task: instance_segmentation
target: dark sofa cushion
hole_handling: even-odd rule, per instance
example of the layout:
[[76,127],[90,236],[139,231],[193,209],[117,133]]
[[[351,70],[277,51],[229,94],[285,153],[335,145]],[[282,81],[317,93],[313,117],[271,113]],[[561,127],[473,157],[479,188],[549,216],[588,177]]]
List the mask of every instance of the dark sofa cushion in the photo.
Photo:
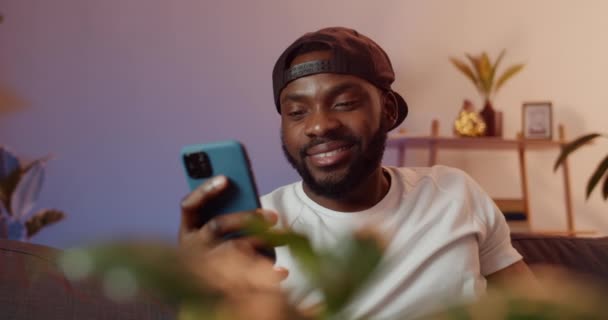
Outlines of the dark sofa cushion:
[[528,265],[541,264],[556,265],[580,273],[593,276],[608,282],[608,237],[598,238],[583,238],[559,236],[552,236],[525,234],[518,234],[516,233],[511,235],[512,243],[524,258],[524,260]]
[[43,246],[15,241],[0,239],[0,319],[105,319],[109,320],[120,319],[174,319],[174,313],[167,307],[156,301],[141,298],[129,303],[116,303],[106,298],[98,284],[89,282],[70,283],[63,275],[54,262],[54,257],[60,252],[55,249]]

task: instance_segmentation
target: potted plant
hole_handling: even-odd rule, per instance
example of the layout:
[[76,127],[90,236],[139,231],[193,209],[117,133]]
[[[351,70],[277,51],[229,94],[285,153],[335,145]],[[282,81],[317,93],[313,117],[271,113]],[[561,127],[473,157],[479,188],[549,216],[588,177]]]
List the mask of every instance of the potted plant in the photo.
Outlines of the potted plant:
[[509,67],[499,76],[497,76],[497,70],[504,56],[506,51],[502,50],[497,59],[492,63],[487,53],[483,52],[477,56],[465,54],[472,66],[471,68],[464,60],[453,57],[449,58],[450,62],[472,82],[480,94],[484,102],[484,108],[480,113],[486,124],[485,136],[495,136],[499,135],[495,111],[493,107],[492,100],[496,94],[504,85],[507,81],[523,69],[524,64],[516,64]]
[[26,164],[20,163],[16,156],[4,148],[0,146],[0,238],[5,238],[22,241],[27,240],[37,233],[44,227],[57,222],[64,218],[65,214],[59,210],[49,209],[42,209],[33,214],[34,206],[37,200],[44,180],[45,166],[50,157],[38,159]]
[[[598,165],[593,174],[589,179],[586,188],[586,198],[588,199],[590,195],[597,185],[599,184],[603,177],[602,195],[604,200],[608,200],[608,153]],[[591,142],[597,138],[603,137],[608,139],[608,135],[597,133],[590,133],[582,136],[563,146],[562,150],[554,165],[554,170],[556,170],[566,159],[569,155],[577,150],[581,147]]]

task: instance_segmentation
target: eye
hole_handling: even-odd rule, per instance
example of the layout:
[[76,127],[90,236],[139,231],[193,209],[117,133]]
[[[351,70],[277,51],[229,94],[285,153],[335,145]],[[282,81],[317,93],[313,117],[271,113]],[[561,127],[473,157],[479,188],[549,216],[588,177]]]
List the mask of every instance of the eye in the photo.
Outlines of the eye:
[[359,102],[359,100],[351,100],[347,101],[341,102],[335,104],[334,107],[341,110],[350,110],[357,106],[357,105]]
[[290,111],[286,114],[290,119],[294,120],[298,120],[304,117],[304,116],[306,112],[304,109],[295,109]]

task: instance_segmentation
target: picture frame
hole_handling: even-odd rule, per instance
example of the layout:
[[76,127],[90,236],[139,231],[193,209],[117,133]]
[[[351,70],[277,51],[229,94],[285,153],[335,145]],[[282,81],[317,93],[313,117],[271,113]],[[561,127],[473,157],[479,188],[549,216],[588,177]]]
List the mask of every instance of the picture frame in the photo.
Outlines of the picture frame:
[[522,132],[524,139],[538,139],[551,140],[553,137],[553,125],[552,106],[552,102],[548,101],[540,101],[536,102],[524,102],[522,109]]

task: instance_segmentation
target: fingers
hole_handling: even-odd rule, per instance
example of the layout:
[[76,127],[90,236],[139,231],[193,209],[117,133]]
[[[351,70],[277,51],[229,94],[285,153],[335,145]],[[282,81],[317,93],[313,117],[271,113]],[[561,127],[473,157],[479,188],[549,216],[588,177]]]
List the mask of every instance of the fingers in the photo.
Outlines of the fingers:
[[286,269],[279,271],[275,269],[271,261],[256,254],[253,258],[255,261],[252,265],[249,271],[245,273],[246,279],[250,288],[254,290],[270,290],[275,289],[279,286],[280,282],[286,278],[285,273]]
[[264,241],[253,236],[219,242],[204,251],[196,250],[190,250],[185,253],[186,260],[193,273],[199,277],[205,284],[224,293],[228,296],[237,297],[248,296],[252,294],[269,294],[280,291],[280,283],[287,278],[289,273],[287,269],[280,267],[275,267],[271,261],[257,253],[256,248],[265,245]]
[[194,190],[184,198],[181,204],[181,213],[182,211],[180,229],[183,232],[191,231],[200,227],[199,222],[201,218],[198,210],[201,208],[212,199],[218,196],[221,192],[225,190],[228,185],[228,179],[224,176],[216,176],[206,181]]
[[256,249],[261,248],[266,248],[270,247],[264,240],[257,237],[250,236],[248,237],[242,237],[230,240],[225,242],[231,245],[245,253],[253,255],[257,255],[256,253]]
[[197,241],[208,243],[216,242],[222,239],[224,236],[241,231],[247,227],[256,217],[263,217],[264,221],[270,226],[276,224],[278,219],[278,215],[271,211],[259,209],[253,212],[244,212],[225,214],[212,219],[198,230],[196,232]]
[[278,216],[274,211],[259,209],[252,212],[245,212],[226,214],[216,217],[211,220],[201,228],[201,230],[208,229],[204,232],[209,232],[217,237],[221,237],[227,234],[237,232],[246,228],[257,218],[261,218],[269,227],[275,225],[278,220]]
[[279,278],[282,280],[286,279],[287,278],[289,274],[289,270],[283,267],[274,266],[273,269],[275,272],[278,278]]

